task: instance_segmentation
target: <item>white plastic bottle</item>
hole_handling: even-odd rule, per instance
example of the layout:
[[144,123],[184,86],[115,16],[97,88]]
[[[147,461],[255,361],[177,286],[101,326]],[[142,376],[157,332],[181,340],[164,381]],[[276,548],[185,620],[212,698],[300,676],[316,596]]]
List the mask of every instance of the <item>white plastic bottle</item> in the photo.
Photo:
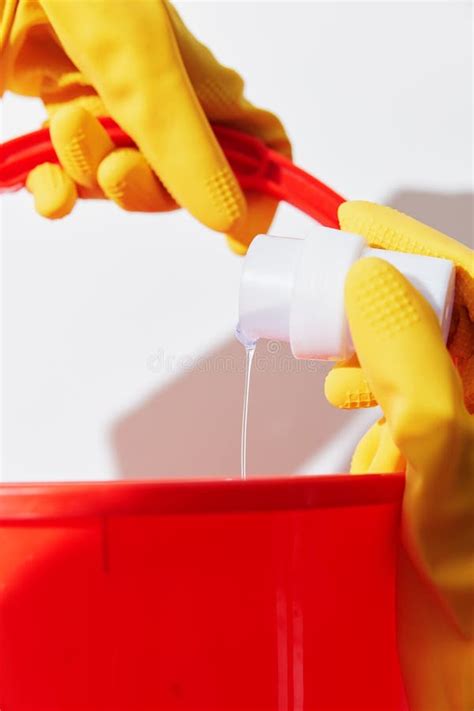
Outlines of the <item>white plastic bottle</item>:
[[344,307],[344,285],[347,274],[353,263],[364,257],[375,256],[386,260],[398,269],[429,302],[439,319],[445,340],[448,334],[454,293],[455,268],[450,260],[370,248],[363,237],[316,225],[312,233],[303,239],[259,235],[254,239],[244,260],[240,289],[238,337],[246,346],[262,338],[288,342],[295,357],[300,359],[335,360],[349,357],[354,351]]

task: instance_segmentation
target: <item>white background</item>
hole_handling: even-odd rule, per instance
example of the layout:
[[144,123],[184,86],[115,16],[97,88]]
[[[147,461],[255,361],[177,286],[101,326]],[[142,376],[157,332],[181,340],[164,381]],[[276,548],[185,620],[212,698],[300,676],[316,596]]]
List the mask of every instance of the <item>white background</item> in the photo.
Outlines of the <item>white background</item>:
[[[68,219],[52,223],[35,216],[29,195],[24,192],[2,198],[3,478],[10,480],[212,475],[238,476],[242,380],[242,350],[233,340],[241,259],[230,253],[221,237],[208,231],[182,212],[166,215],[127,214],[104,202],[82,202]],[[472,70],[471,12],[469,3],[197,2],[177,4],[190,28],[212,48],[221,61],[238,69],[247,81],[248,97],[282,116],[294,144],[296,162],[323,179],[345,195],[392,204],[467,242],[472,240]],[[325,367],[315,371],[291,361],[286,350],[274,356],[261,345],[262,367],[254,373],[249,438],[249,471],[257,474],[337,471],[346,468],[350,450],[368,422],[368,414],[338,413],[323,401],[322,388]],[[36,128],[43,118],[42,107],[34,101],[6,95],[2,106],[3,139]],[[271,230],[278,234],[298,234],[308,229],[308,221],[284,205]]]

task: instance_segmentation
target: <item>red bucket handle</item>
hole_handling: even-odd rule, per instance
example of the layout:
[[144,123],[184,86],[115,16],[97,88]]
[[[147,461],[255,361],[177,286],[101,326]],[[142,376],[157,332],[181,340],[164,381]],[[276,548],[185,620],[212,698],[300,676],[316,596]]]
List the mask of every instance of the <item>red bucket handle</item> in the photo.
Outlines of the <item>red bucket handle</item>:
[[[339,228],[337,213],[338,207],[345,200],[325,184],[296,166],[287,158],[269,148],[259,139],[223,125],[213,123],[213,130],[225,154],[243,189],[257,191],[287,202],[325,226]],[[58,159],[51,142],[49,129],[45,128],[8,141],[0,145],[0,192],[16,191],[24,187],[28,173],[34,168],[44,162],[58,163]],[[117,147],[133,147],[135,142],[111,119],[107,117],[99,119]]]

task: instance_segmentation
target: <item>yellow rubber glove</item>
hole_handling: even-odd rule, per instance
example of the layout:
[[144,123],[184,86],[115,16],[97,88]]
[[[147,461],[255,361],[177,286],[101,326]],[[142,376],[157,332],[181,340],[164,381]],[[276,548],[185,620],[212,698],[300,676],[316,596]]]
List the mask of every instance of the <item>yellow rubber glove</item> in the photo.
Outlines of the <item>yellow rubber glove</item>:
[[[268,230],[276,208],[275,200],[251,193],[244,197],[208,122],[220,122],[257,136],[278,151],[290,156],[290,144],[280,121],[271,113],[253,107],[243,96],[243,82],[236,72],[219,64],[210,51],[191,35],[168,0],[0,0],[2,12],[1,40],[3,88],[21,94],[41,97],[49,114],[52,140],[62,166],[42,165],[31,172],[26,185],[34,196],[37,211],[51,219],[69,214],[79,194],[83,197],[108,197],[126,210],[159,211],[183,206],[205,225],[230,235],[231,247],[243,253],[254,235]],[[94,116],[109,115],[132,137],[140,150],[116,149]]]
[[[441,331],[434,312],[426,301],[394,267],[379,259],[368,258],[359,261],[352,268],[346,281],[345,302],[352,336],[366,382],[383,409],[388,432],[407,463],[402,520],[402,533],[407,559],[402,559],[399,577],[401,654],[410,702],[410,711],[471,711],[474,706],[472,663],[474,628],[474,422],[464,405],[461,379],[442,340]],[[432,600],[417,582],[413,568],[430,582],[443,604]]]
[[[470,412],[474,412],[474,253],[455,240],[420,222],[393,209],[366,202],[346,202],[340,206],[338,215],[342,230],[362,235],[366,238],[370,246],[446,258],[456,263],[456,283],[455,302],[451,329],[448,341],[449,350],[462,378],[466,406]],[[331,403],[340,408],[353,409],[376,406],[377,400],[369,387],[356,355],[350,359],[339,364],[328,374],[325,385],[326,396]],[[352,460],[351,471],[356,473],[401,471],[404,467],[404,459],[395,445],[386,426],[384,419],[372,427],[359,444]],[[426,349],[425,358],[430,358],[430,352]]]

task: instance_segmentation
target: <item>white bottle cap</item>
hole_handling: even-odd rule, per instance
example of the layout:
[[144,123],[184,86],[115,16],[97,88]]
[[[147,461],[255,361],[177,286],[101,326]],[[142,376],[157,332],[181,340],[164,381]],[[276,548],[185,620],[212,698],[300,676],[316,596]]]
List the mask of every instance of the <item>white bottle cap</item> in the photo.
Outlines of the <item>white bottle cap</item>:
[[244,260],[240,286],[239,309],[239,323],[240,337],[245,341],[250,342],[265,338],[289,342],[290,332],[290,312],[297,267],[304,240],[295,238],[279,237],[267,235],[258,235],[252,242]]
[[365,240],[360,236],[323,227],[317,228],[304,240],[304,245],[295,278],[290,323],[290,342],[292,351],[296,358],[310,359],[316,356],[318,360],[330,360],[348,357],[353,351],[344,305],[344,287],[347,274],[350,268],[360,257],[366,245]]
[[239,336],[244,343],[266,338],[289,342],[294,356],[301,359],[336,360],[349,357],[354,352],[344,308],[344,286],[347,274],[353,263],[364,256],[376,256],[391,262],[420,291],[434,309],[442,326],[444,338],[448,334],[454,290],[454,265],[448,260],[369,248],[363,237],[316,225],[310,235],[304,239],[299,239],[261,235],[254,239],[244,260],[240,291]]

